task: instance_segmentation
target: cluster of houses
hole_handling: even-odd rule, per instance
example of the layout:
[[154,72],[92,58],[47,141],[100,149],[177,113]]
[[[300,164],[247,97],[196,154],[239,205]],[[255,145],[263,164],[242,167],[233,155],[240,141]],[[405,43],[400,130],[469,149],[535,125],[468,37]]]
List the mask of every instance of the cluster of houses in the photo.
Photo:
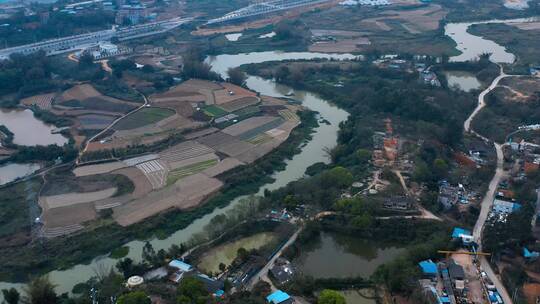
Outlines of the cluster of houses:
[[447,259],[449,260],[436,263],[431,260],[420,261],[419,266],[423,275],[423,279],[419,282],[428,296],[433,299],[433,302],[447,304],[445,303],[452,304],[461,303],[460,298],[462,298],[465,290],[465,273],[462,266],[458,265],[453,259]]
[[517,211],[521,209],[522,205],[520,202],[516,201],[514,192],[508,189],[508,184],[505,182],[501,182],[498,186],[496,194],[494,198],[491,211],[488,217],[489,220],[494,221],[500,221],[505,222],[508,215]]
[[170,273],[169,280],[177,284],[181,284],[182,280],[187,277],[193,277],[202,282],[206,288],[208,292],[216,298],[221,298],[225,294],[223,281],[212,278],[196,270],[193,266],[182,261],[177,259],[176,259],[169,262],[168,269]]
[[375,166],[380,167],[384,166],[386,164],[392,165],[398,160],[400,142],[398,137],[393,134],[392,122],[390,118],[384,119],[386,132],[375,132],[372,138],[374,147],[373,154],[373,162]]
[[[472,278],[467,276],[463,266],[458,264],[453,258],[448,258],[437,263],[431,260],[427,260],[421,261],[418,265],[424,277],[419,281],[424,292],[433,303],[444,304],[451,304],[470,303],[468,296],[469,288],[468,286]],[[477,269],[477,277],[480,281],[482,285],[482,291],[484,298],[493,304],[503,304],[501,297],[492,281],[488,277],[486,273]],[[463,254],[474,254],[476,249],[476,245],[473,240],[473,236],[469,230],[459,227],[455,227],[452,232],[452,239],[462,244],[465,248],[469,248],[470,252],[464,252]],[[538,253],[529,252],[530,255],[538,255]]]
[[439,186],[438,203],[442,205],[445,210],[449,210],[450,209],[458,204],[468,204],[470,195],[462,184],[453,185],[446,181],[439,182]]

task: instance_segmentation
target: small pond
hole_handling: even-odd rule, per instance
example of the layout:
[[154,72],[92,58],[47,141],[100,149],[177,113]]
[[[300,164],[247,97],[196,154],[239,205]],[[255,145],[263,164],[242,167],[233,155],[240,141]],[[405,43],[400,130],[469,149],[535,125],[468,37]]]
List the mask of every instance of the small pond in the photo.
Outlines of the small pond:
[[226,265],[230,265],[236,257],[238,249],[243,248],[247,250],[258,249],[267,244],[271,243],[277,239],[276,235],[271,232],[263,232],[231,242],[226,243],[213,248],[207,252],[200,258],[200,262],[198,263],[198,267],[206,272],[219,272],[219,264],[222,263]]
[[471,91],[471,90],[480,88],[481,84],[474,74],[464,71],[445,71],[444,74],[446,76],[449,87],[457,87],[461,90],[467,92]]
[[309,243],[302,247],[300,257],[294,261],[297,269],[305,275],[313,276],[315,278],[332,278],[361,277],[368,278],[374,273],[378,266],[391,261],[404,252],[405,248],[389,247],[384,247],[373,241],[327,232],[323,232],[319,237],[315,238]]
[[54,134],[50,133],[56,128],[52,125],[48,125],[34,117],[33,113],[30,109],[23,110],[19,109],[13,110],[0,109],[0,125],[5,125],[14,135],[13,143],[18,145],[31,146],[55,144],[61,146],[69,141],[69,140],[60,134]]
[[363,289],[359,290],[344,290],[339,292],[345,297],[346,301],[347,304],[375,304],[377,303],[375,299],[374,298],[374,294],[373,290],[369,289]]
[[38,164],[31,163],[23,164],[12,163],[10,164],[0,166],[0,185],[2,185],[10,182],[33,173],[42,167]]

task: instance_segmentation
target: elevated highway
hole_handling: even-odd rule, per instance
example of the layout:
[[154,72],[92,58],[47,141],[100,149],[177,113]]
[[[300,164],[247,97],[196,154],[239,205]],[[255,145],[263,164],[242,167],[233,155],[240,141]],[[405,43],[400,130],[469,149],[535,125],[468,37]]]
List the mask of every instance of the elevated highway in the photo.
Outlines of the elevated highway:
[[191,21],[193,18],[174,18],[173,19],[126,27],[121,27],[115,28],[83,34],[65,37],[9,48],[0,49],[0,59],[7,59],[11,55],[17,53],[26,55],[40,51],[44,51],[48,55],[54,55],[66,52],[83,49],[96,45],[100,42],[109,41],[115,37],[120,41],[128,40],[157,34],[165,32]]
[[209,20],[207,23],[208,25],[227,22],[251,17],[266,14],[287,10],[303,6],[325,3],[333,0],[272,0],[253,4],[235,11],[229,13],[221,17]]

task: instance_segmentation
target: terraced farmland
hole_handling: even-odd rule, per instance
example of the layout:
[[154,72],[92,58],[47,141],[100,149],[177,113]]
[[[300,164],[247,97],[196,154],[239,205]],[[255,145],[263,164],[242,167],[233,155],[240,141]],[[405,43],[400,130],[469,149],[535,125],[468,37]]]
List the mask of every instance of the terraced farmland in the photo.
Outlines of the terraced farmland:
[[224,104],[221,104],[220,107],[229,112],[233,112],[247,107],[250,106],[257,105],[255,104],[259,103],[259,99],[256,97],[244,97],[237,99]]
[[165,165],[160,161],[156,160],[149,161],[137,164],[136,167],[143,172],[148,179],[152,185],[153,189],[158,189],[164,186],[166,178],[168,171]]
[[170,148],[160,153],[161,160],[167,162],[171,168],[176,169],[175,164],[191,158],[202,156],[206,154],[213,154],[214,150],[209,147],[205,145],[200,144],[194,141],[186,141]]
[[214,105],[211,105],[204,108],[204,112],[208,115],[214,117],[220,117],[228,114],[228,112],[223,109],[219,107]]
[[206,161],[200,162],[195,164],[180,168],[170,172],[167,178],[167,185],[170,185],[174,183],[178,180],[191,175],[198,173],[211,167],[218,163],[218,159],[212,159]]
[[142,126],[148,125],[162,120],[175,114],[173,110],[161,108],[144,108],[132,114],[121,120],[116,124],[115,123],[114,129],[119,130],[128,130],[138,128]]

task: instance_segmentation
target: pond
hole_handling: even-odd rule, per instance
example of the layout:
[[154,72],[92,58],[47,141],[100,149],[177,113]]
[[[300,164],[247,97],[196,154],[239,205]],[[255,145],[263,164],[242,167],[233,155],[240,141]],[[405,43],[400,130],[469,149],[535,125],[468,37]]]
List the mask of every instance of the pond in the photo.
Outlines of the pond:
[[392,247],[383,247],[374,241],[362,239],[330,232],[323,232],[320,236],[314,239],[302,248],[301,256],[293,262],[301,273],[317,278],[336,278],[359,277],[368,278],[374,273],[378,266],[391,261],[406,251],[404,248]]
[[446,77],[449,87],[456,87],[461,90],[467,92],[471,91],[471,90],[480,88],[481,84],[474,74],[469,72],[463,71],[445,71],[444,74]]
[[377,303],[375,299],[373,298],[375,297],[374,293],[372,289],[362,289],[358,290],[347,290],[339,291],[345,298],[347,304],[375,304]]
[[233,262],[237,255],[238,249],[243,248],[247,250],[258,249],[267,244],[274,242],[277,238],[275,234],[271,232],[263,232],[231,242],[220,245],[206,252],[199,260],[198,267],[206,272],[206,273],[211,272],[215,273],[220,271],[219,268],[219,264],[222,263],[228,266]]
[[14,163],[9,164],[0,166],[0,185],[2,185],[13,181],[17,179],[28,175],[33,173],[41,168],[41,165],[33,163],[22,164]]
[[43,146],[54,144],[61,146],[69,141],[62,134],[54,134],[50,133],[56,128],[52,125],[46,124],[34,117],[33,112],[28,109],[24,110],[18,109],[14,110],[0,109],[0,124],[6,126],[14,135],[13,143],[19,145],[30,146],[45,145]]

